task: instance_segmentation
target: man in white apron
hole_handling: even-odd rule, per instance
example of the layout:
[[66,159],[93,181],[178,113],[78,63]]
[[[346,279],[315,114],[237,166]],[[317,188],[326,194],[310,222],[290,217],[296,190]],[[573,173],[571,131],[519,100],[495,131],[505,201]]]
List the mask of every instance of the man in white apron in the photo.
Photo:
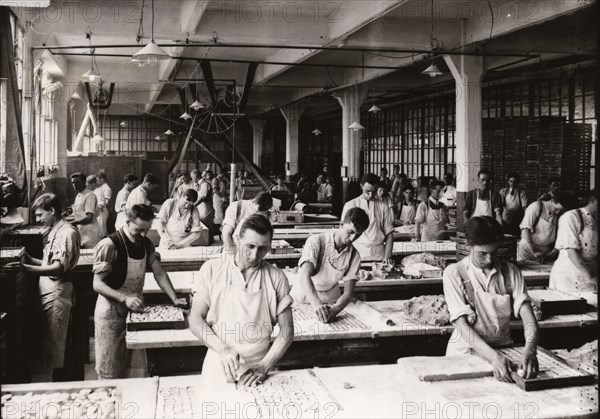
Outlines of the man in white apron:
[[115,203],[115,208],[117,215],[115,225],[115,231],[119,230],[119,229],[125,225],[126,221],[126,206],[128,198],[132,190],[138,186],[138,177],[132,174],[126,174],[124,177],[124,185],[122,189],[118,192]]
[[210,180],[210,172],[204,171],[201,176],[201,178],[198,183],[198,199],[195,204],[198,209],[201,221],[209,230],[210,234],[213,234],[213,224],[215,212],[213,207],[212,188]]
[[227,193],[228,187],[227,177],[227,173],[225,169],[221,168],[218,175],[212,180],[213,198],[213,205],[215,212],[214,223],[219,225],[223,222],[225,210],[227,205],[227,201],[228,197]]
[[21,262],[15,262],[5,265],[5,269],[20,265],[21,271],[29,275],[39,276],[39,290],[43,316],[42,363],[45,368],[54,370],[53,378],[58,380],[60,371],[64,366],[66,342],[73,297],[73,285],[67,277],[68,272],[74,269],[78,262],[80,250],[80,238],[78,230],[62,218],[62,211],[60,199],[55,194],[44,194],[37,198],[32,207],[36,217],[36,222],[51,228],[48,238],[43,251],[43,258],[39,260],[25,253]]
[[439,199],[441,191],[445,184],[440,181],[435,181],[430,184],[430,195],[427,201],[419,204],[415,219],[415,240],[428,241],[435,241],[441,239],[446,226],[449,221],[447,208]]
[[177,249],[191,246],[200,236],[200,232],[202,228],[199,211],[194,205],[197,200],[198,194],[194,189],[186,189],[180,198],[176,199],[172,198],[166,200],[163,204],[157,218],[159,222],[158,228],[158,232],[161,238],[160,245],[160,249]]
[[507,176],[507,187],[501,189],[499,193],[502,203],[502,219],[505,233],[517,236],[518,237],[521,229],[519,225],[523,219],[524,213],[528,205],[528,198],[526,192],[518,188],[519,183],[519,179],[518,175],[513,173]]
[[[225,254],[219,259],[211,259],[202,265],[198,280],[194,285],[194,297],[189,321],[191,330],[208,349],[201,374],[208,377],[211,383],[237,382],[243,385],[259,384],[263,382],[293,341],[294,333],[288,280],[282,271],[263,260],[271,248],[273,229],[266,217],[254,214],[244,222],[240,231],[239,246],[235,254]],[[273,328],[277,323],[280,330],[272,345],[270,344]]]
[[[345,215],[342,226],[338,229],[333,229],[329,232],[311,235],[306,241],[302,251],[302,255],[298,263],[299,269],[299,282],[294,285],[290,294],[296,303],[311,304],[319,321],[327,323],[343,310],[351,302],[361,261],[360,256],[352,244],[368,227],[369,221],[367,214],[361,208],[352,208]],[[344,291],[343,296],[339,286],[340,281],[344,281]]]
[[97,182],[98,188],[102,193],[104,197],[104,203],[103,207],[104,209],[100,215],[104,218],[100,225],[104,224],[105,232],[103,233],[107,234],[107,224],[109,216],[109,203],[112,197],[112,190],[107,183],[107,174],[104,172],[99,172],[96,177],[97,177]]
[[440,200],[445,206],[450,207],[456,206],[456,202],[457,194],[456,188],[453,184],[453,179],[454,181],[453,175],[449,173],[444,173],[443,179],[445,184],[441,192],[440,196]]
[[253,200],[246,200],[236,201],[228,207],[223,220],[223,230],[222,234],[225,251],[234,252],[241,228],[247,218],[254,214],[258,214],[268,218],[269,214],[269,210],[273,205],[273,200],[271,195],[266,192],[261,192],[255,196]]
[[369,218],[370,224],[366,231],[353,243],[354,247],[358,250],[362,261],[381,261],[385,263],[393,263],[391,260],[393,245],[393,213],[390,207],[375,198],[379,178],[375,175],[371,173],[363,175],[361,182],[362,194],[358,197],[349,201],[345,204],[342,212],[341,219],[343,220],[347,211],[355,207],[363,209]]
[[483,216],[495,217],[498,222],[503,225],[502,214],[502,203],[499,195],[492,190],[492,175],[490,171],[486,169],[481,169],[478,174],[478,188],[468,192],[465,199],[465,203],[463,211],[463,219],[465,224],[470,217]]
[[143,290],[145,274],[148,270],[152,271],[158,284],[176,306],[185,307],[188,302],[183,298],[178,298],[170,280],[160,263],[160,257],[147,235],[155,215],[149,206],[137,204],[128,209],[126,225],[100,242],[95,249],[93,271],[94,275],[93,286],[98,295],[94,314],[96,371],[100,379],[109,379],[122,378],[129,361],[129,353],[126,347],[126,318],[129,311],[143,311]]
[[511,371],[512,367],[507,359],[494,349],[514,344],[510,332],[510,324],[511,314],[522,319],[525,333],[525,346],[522,359],[518,367],[521,375],[527,379],[536,377],[538,370],[537,354],[538,328],[530,302],[524,280],[518,268],[512,264],[496,258],[499,243],[503,238],[503,232],[499,223],[491,217],[473,217],[465,225],[467,241],[471,249],[470,255],[459,262],[446,267],[443,276],[443,287],[451,321],[455,328],[448,345],[446,355],[470,354],[473,349],[493,366],[495,376],[499,381],[512,382]]
[[560,193],[561,189],[561,181],[560,177],[554,176],[548,178],[548,190],[540,195],[538,199],[544,200],[548,200],[553,198],[556,199]]
[[193,189],[196,190],[197,186],[197,182],[194,182],[191,176],[189,171],[182,171],[181,179],[182,183],[178,187],[172,197],[177,199],[182,197],[185,191],[189,189]]
[[102,235],[101,237],[105,236],[107,231],[106,228],[106,221],[108,218],[108,210],[106,207],[107,201],[102,189],[100,189],[98,185],[97,176],[93,175],[89,175],[86,179],[86,188],[92,191],[96,197],[98,209],[97,221]]
[[559,251],[559,255],[552,269],[550,276],[550,287],[569,293],[578,293],[597,292],[598,274],[597,247],[598,242],[597,223],[597,215],[598,203],[595,189],[590,192],[588,204],[584,207],[569,211],[561,216],[558,223],[558,232],[555,246]]
[[78,227],[81,238],[81,248],[86,249],[94,248],[98,242],[102,239],[103,235],[102,231],[97,219],[98,213],[98,208],[96,195],[90,190],[86,188],[86,178],[84,174],[80,173],[71,174],[71,182],[74,188],[78,193],[72,206],[72,215],[65,219],[72,224]]
[[555,248],[555,244],[557,233],[558,220],[560,215],[564,210],[563,204],[558,199],[550,199],[546,201],[539,200],[528,206],[520,226],[521,230],[521,238],[517,247],[517,261],[521,262],[536,263],[553,262],[557,257],[559,252]]
[[151,202],[148,196],[149,193],[151,193],[157,189],[160,183],[159,178],[155,175],[151,173],[147,173],[144,177],[142,184],[133,189],[129,195],[127,199],[126,207],[127,209],[131,208],[135,205],[146,205],[151,207],[154,212],[158,212],[151,206]]
[[394,222],[395,225],[403,227],[404,232],[414,234],[414,221],[419,203],[414,198],[414,189],[411,187],[407,187],[403,192],[403,199],[397,203],[396,210],[396,219]]

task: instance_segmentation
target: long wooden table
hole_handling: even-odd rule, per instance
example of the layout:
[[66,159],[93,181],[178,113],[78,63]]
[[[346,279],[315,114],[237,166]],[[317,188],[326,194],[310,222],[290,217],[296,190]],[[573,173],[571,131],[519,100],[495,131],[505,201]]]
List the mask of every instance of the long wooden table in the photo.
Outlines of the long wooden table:
[[[204,262],[210,259],[222,257],[222,246],[198,246],[181,249],[171,250],[159,250],[163,267],[168,271],[173,271],[192,270],[199,269]],[[428,242],[394,242],[392,256],[399,259],[405,256],[416,253],[429,252],[440,256],[455,257],[456,247],[456,243],[449,241],[432,241]],[[294,253],[286,254],[276,254],[268,253],[265,259],[280,266],[295,266],[300,258],[301,254],[301,249],[297,248]],[[91,271],[93,263],[93,249],[82,249],[76,270],[80,272]]]
[[[443,294],[442,277],[439,278],[407,279],[377,279],[356,282],[355,291],[355,298],[364,301],[370,301],[400,299],[408,299],[415,296],[424,295]],[[190,294],[198,277],[199,271],[181,271],[168,273],[176,292],[183,294]],[[540,265],[536,267],[531,267],[521,271],[528,287],[548,286],[551,265]],[[167,298],[156,282],[152,273],[147,273],[145,278],[144,293],[152,301]],[[284,270],[289,281],[292,286],[298,282],[299,275],[289,270]],[[340,281],[340,286],[344,288],[344,283]]]
[[[405,301],[391,300],[365,303],[357,302],[349,304],[346,310],[363,325],[337,330],[314,319],[298,321],[298,315],[294,312],[295,326],[294,342],[279,364],[284,367],[310,367],[358,363],[391,363],[399,357],[421,355],[443,355],[453,329],[453,325],[441,326],[422,325],[408,317],[404,310]],[[139,331],[127,333],[126,340],[128,349],[145,350],[149,372],[154,375],[200,371],[206,349],[190,330],[190,328],[175,330]],[[555,315],[539,322],[540,334],[540,345],[548,349],[578,347],[598,337],[598,315],[596,310],[581,314]],[[519,320],[513,320],[511,326],[514,342],[524,342],[523,323]],[[278,334],[277,327],[272,336]]]

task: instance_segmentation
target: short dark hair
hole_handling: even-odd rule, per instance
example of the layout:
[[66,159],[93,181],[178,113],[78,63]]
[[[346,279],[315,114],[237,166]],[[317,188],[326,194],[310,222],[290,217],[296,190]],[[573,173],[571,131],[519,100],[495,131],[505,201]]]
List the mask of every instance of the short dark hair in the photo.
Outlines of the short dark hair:
[[486,216],[471,217],[465,225],[465,227],[467,242],[470,246],[481,245],[487,245],[500,242],[503,240],[504,236],[502,227],[497,220],[492,217]]
[[387,174],[387,168],[384,166],[383,165],[380,169],[380,171],[385,171]]
[[123,179],[124,183],[134,182],[139,180],[137,176],[133,174],[126,174]]
[[185,191],[183,195],[186,197],[187,200],[192,200],[195,202],[196,202],[198,198],[198,194],[196,190],[191,188],[190,188],[186,190]]
[[77,173],[73,173],[70,177],[71,179],[75,179],[79,178],[84,184],[86,180],[86,175],[82,172],[75,172]]
[[515,178],[515,181],[519,181],[520,180],[520,176],[516,173],[515,172],[511,172],[506,175],[506,180],[509,180],[511,178]]
[[482,174],[491,177],[492,175],[491,171],[488,169],[484,168],[479,170],[478,175],[477,177],[479,178]]
[[190,177],[190,172],[186,170],[185,170],[181,172],[181,176],[184,177]]
[[375,185],[379,184],[379,177],[372,173],[365,173],[361,178],[360,184],[363,185],[366,183],[368,183],[375,186]]
[[135,220],[137,217],[145,221],[150,221],[154,219],[154,213],[153,209],[149,206],[144,204],[136,204],[128,210],[127,215],[128,220]]
[[368,228],[370,223],[369,218],[366,212],[362,209],[357,207],[353,207],[347,211],[343,219],[343,223],[352,223],[356,229],[360,231],[364,231]]
[[258,206],[258,210],[261,211],[266,211],[272,207],[273,205],[273,199],[271,195],[267,192],[262,192],[258,193],[254,199],[254,201]]
[[269,220],[265,217],[259,214],[253,214],[246,219],[243,223],[240,229],[239,236],[243,237],[246,231],[247,230],[251,230],[256,232],[262,235],[269,235],[272,239],[273,235],[273,228]]
[[158,185],[160,184],[160,180],[155,174],[151,173],[147,173],[144,177],[144,182],[146,182],[154,185]]
[[454,177],[452,173],[450,173],[446,172],[443,176],[444,178],[449,177],[451,179],[455,178]]
[[97,183],[97,176],[95,175],[88,175],[86,179],[86,182]]
[[96,176],[98,177],[96,178],[102,179],[106,181],[107,179],[107,174],[104,172],[99,172]]
[[200,177],[200,171],[197,169],[195,169],[191,171],[191,174],[197,177]]
[[285,176],[283,175],[278,175],[277,178],[277,180],[285,180]]
[[433,180],[432,182],[431,180],[429,187],[430,189],[434,189],[438,186],[440,186],[442,188],[446,187],[445,186],[445,183],[442,181],[437,180]]
[[47,193],[38,197],[33,204],[32,209],[34,211],[39,208],[41,208],[46,211],[50,211],[50,209],[54,209],[55,211],[54,213],[56,217],[61,217],[62,209],[61,202],[57,195],[51,193]]
[[557,176],[552,176],[548,178],[548,185],[550,185],[554,182],[561,182],[561,178]]

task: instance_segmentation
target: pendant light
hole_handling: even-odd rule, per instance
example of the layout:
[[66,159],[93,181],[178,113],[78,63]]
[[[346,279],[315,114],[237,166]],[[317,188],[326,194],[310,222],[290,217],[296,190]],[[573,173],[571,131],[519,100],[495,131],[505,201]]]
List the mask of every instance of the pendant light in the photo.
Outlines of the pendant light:
[[171,58],[169,54],[162,49],[155,43],[154,36],[154,0],[152,0],[151,5],[152,16],[151,19],[151,41],[144,47],[132,56],[132,58],[139,66],[139,60],[143,61],[154,67],[159,60],[166,60]]
[[348,129],[352,129],[355,133],[356,132],[360,130],[364,130],[365,129],[363,125],[356,121],[354,121],[349,127],[348,125]]
[[[91,30],[88,26],[86,29],[86,38],[88,41],[90,48],[90,60],[91,62],[90,69],[81,76],[84,78],[86,78],[92,82],[98,81],[99,83],[101,80],[101,76],[98,70],[97,64],[94,57],[95,48],[93,48],[91,42],[92,34]],[[93,68],[95,64],[96,69]]]
[[119,125],[121,128],[125,128],[129,126],[128,125],[126,121],[121,121]]
[[187,111],[183,113],[180,117],[182,119],[186,120],[186,121],[192,118],[192,117]]
[[168,129],[168,130],[164,132],[164,135],[171,136],[169,135],[173,135],[175,134],[172,130]]
[[383,111],[377,105],[373,104],[373,106],[367,111],[371,113],[378,114],[376,113]]
[[[437,68],[437,66],[433,62],[433,58],[431,63],[422,73],[423,75],[427,75],[432,78],[439,76],[443,74],[443,72]],[[430,47],[433,52],[434,49],[434,39],[433,35],[434,15],[434,8],[433,0],[431,2],[431,19],[430,42]]]
[[322,132],[317,128],[315,128],[312,132],[313,135],[318,136],[322,134]]
[[161,136],[159,135],[158,134],[155,138],[156,141],[161,141]]
[[190,108],[194,110],[194,111],[198,111],[200,109],[204,109],[205,107],[204,105],[197,100],[190,105]]

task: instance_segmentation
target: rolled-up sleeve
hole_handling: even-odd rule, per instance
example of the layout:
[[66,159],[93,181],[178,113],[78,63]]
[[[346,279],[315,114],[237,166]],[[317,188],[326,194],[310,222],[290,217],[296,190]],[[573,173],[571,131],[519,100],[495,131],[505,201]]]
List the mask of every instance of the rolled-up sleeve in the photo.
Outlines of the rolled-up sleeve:
[[319,235],[310,235],[307,239],[303,247],[300,260],[299,259],[298,266],[300,267],[306,262],[312,263],[316,272],[320,267],[318,265],[319,251],[320,253]]
[[489,192],[492,194],[491,199],[492,206],[495,212],[496,211],[501,211],[503,207],[503,202],[500,196],[497,192]]
[[513,311],[516,318],[520,318],[519,313],[522,306],[526,301],[532,301],[528,294],[524,279],[520,270],[516,266],[512,264],[508,264],[508,273],[510,276],[510,281],[512,289],[513,305]]
[[386,236],[392,233],[393,233],[394,229],[394,223],[393,225],[394,217],[392,207],[392,206],[385,204],[382,203],[383,209],[383,226],[382,230],[383,232]]
[[359,252],[353,249],[353,253],[349,263],[349,266],[344,275],[342,279],[343,282],[354,281],[358,281],[358,272],[360,268],[361,260]]
[[49,261],[50,265],[57,261],[60,263],[63,269],[63,273],[70,271],[76,267],[79,257],[80,252],[79,237],[78,232],[70,227],[67,231],[61,232],[52,249],[50,249],[52,256]]
[[83,204],[83,209],[86,214],[91,214],[95,215],[98,208],[97,199],[95,194],[94,193],[91,193],[87,194],[86,198]]
[[95,274],[106,272],[111,272],[113,263],[116,259],[116,250],[114,245],[109,238],[105,238],[98,243],[94,250],[94,261],[92,271]]
[[415,219],[414,218],[415,223],[424,223],[426,218],[427,212],[427,204],[423,202],[421,203],[420,203],[417,209]]
[[282,271],[278,269],[278,272],[274,282],[275,288],[276,298],[277,302],[275,312],[275,318],[271,318],[274,324],[277,320],[276,317],[288,308],[293,302],[293,298],[289,295],[290,291],[290,287],[288,279]]
[[222,224],[223,226],[228,225],[234,229],[235,230],[237,224],[236,215],[238,211],[238,206],[242,204],[242,201],[237,201],[233,203],[226,209],[226,210]]
[[170,212],[171,205],[172,201],[171,199],[167,199],[169,200],[165,201],[161,208],[157,217],[162,224],[167,224]]
[[462,316],[467,316],[475,313],[469,304],[468,304],[464,294],[462,283],[456,264],[448,266],[444,271],[443,276],[443,286],[444,294],[450,315],[450,322],[453,322]]
[[569,211],[559,218],[558,225],[557,240],[556,238],[555,248],[559,250],[573,249],[577,250],[581,250],[581,244],[579,238],[579,223],[575,215],[574,211]]
[[521,206],[526,209],[529,203],[527,195],[525,191],[520,191],[520,200]]
[[191,232],[193,233],[200,232],[202,229],[202,224],[199,211],[197,207],[194,207],[192,213],[192,228]]
[[536,202],[527,207],[525,211],[524,217],[519,227],[521,230],[526,229],[530,230],[533,233],[534,229],[535,220],[539,218],[541,214],[539,204]]
[[205,263],[200,269],[199,274],[195,278],[192,292],[194,296],[194,298],[205,303],[209,308],[211,305],[210,291],[211,289],[211,280],[212,276],[211,271],[211,263]]

